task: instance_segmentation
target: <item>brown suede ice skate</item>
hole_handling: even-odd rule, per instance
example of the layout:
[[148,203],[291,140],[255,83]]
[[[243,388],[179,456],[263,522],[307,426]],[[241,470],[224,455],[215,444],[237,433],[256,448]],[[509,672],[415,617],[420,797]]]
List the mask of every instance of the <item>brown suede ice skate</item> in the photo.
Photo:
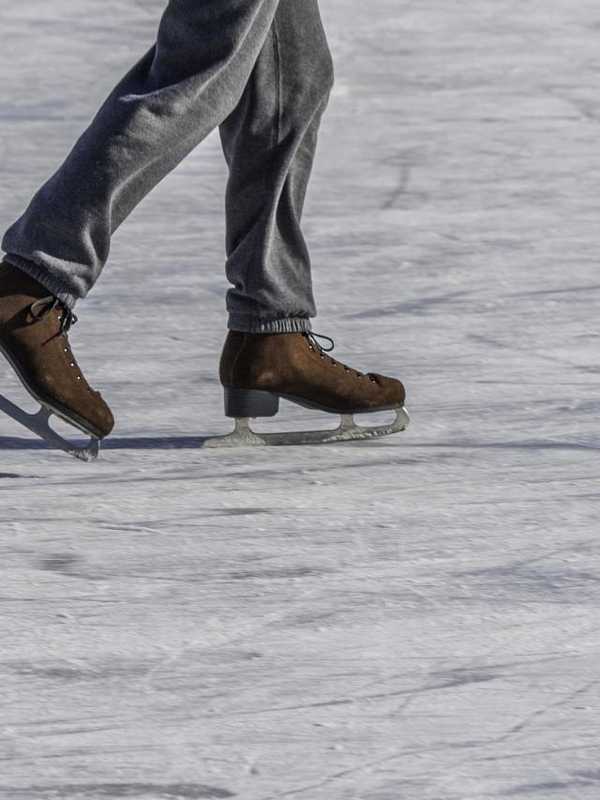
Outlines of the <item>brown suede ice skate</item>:
[[68,329],[78,318],[42,285],[22,271],[5,261],[0,266],[0,349],[14,369],[27,390],[40,404],[83,431],[99,439],[107,436],[115,425],[112,413],[100,394],[89,386],[76,362],[68,341]]
[[405,388],[399,380],[374,373],[362,373],[332,358],[317,341],[317,337],[329,339],[333,347],[332,339],[312,333],[253,334],[229,331],[220,359],[220,380],[225,389],[225,412],[228,417],[250,417],[273,416],[278,411],[278,399],[282,397],[303,406],[344,415],[402,408],[405,400]]

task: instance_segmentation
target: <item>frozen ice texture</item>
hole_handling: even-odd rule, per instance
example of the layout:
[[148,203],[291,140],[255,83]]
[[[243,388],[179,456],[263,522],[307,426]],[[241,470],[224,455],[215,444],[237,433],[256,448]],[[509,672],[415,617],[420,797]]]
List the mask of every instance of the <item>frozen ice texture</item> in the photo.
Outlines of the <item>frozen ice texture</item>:
[[[323,14],[336,64],[336,85],[323,125],[305,219],[319,307],[315,330],[335,337],[336,356],[358,368],[396,374],[408,384],[409,431],[380,441],[331,446],[207,451],[197,447],[199,437],[227,431],[216,368],[224,331],[224,162],[215,133],[150,195],[115,236],[111,259],[70,336],[82,368],[114,408],[118,423],[98,462],[87,465],[45,448],[7,418],[0,420],[0,672],[0,799],[5,800],[150,800],[235,797],[251,800],[477,800],[485,798],[597,800],[599,780],[600,543],[598,539],[600,370],[599,275],[600,84],[597,3],[422,0],[325,0]],[[152,42],[162,2],[3,0],[0,60],[0,220],[8,226],[55,167],[116,80]],[[330,426],[333,420],[288,405],[266,428]],[[7,366],[0,366],[0,390],[33,410]]]

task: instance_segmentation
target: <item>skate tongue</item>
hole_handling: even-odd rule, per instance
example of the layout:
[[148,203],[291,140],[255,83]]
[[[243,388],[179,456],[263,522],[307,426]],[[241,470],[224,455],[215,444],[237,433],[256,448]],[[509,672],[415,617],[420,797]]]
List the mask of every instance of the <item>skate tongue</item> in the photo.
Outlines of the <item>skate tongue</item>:
[[[335,346],[334,340],[328,336],[312,332],[307,332],[306,335],[309,340],[317,349],[329,352],[333,350]],[[325,349],[317,340],[317,338],[324,339],[328,341],[331,346]]]
[[31,304],[30,311],[35,320],[40,320],[54,309],[58,307],[62,312],[60,319],[60,333],[64,333],[68,332],[72,325],[76,323],[78,319],[74,312],[70,309],[55,296],[51,295],[40,299]]

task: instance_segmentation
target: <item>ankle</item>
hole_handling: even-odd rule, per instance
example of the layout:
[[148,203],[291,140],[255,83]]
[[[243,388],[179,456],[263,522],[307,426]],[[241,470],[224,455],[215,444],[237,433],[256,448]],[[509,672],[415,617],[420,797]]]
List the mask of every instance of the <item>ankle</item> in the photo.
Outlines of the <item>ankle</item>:
[[4,296],[15,294],[29,295],[36,298],[40,298],[45,297],[51,294],[45,286],[26,272],[5,259],[0,264],[0,293]]

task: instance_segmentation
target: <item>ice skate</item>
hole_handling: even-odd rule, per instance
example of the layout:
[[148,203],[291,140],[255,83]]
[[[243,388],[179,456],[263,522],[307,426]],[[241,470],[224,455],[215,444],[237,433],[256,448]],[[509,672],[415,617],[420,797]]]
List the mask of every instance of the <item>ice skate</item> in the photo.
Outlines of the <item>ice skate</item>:
[[[282,445],[328,443],[375,438],[402,431],[408,426],[409,418],[404,406],[405,390],[401,381],[375,373],[363,373],[347,366],[328,355],[334,346],[331,338],[312,333],[252,334],[230,331],[225,342],[220,363],[220,379],[224,389],[225,415],[236,420],[233,433],[205,441],[206,447],[261,445]],[[274,416],[278,412],[280,397],[302,406],[341,415],[341,423],[336,429],[273,433],[256,433],[250,426],[250,418]],[[369,427],[357,425],[353,415],[371,413],[392,409],[397,413],[392,424]],[[327,339],[331,345],[327,350],[319,344],[318,339]]]
[[[43,286],[25,273],[3,261],[0,265],[0,350],[14,370],[25,388],[41,407],[37,413],[29,414],[0,394],[0,409],[17,421],[44,439],[50,446],[59,448],[83,460],[93,460],[98,454],[100,440],[110,433],[114,424],[112,413],[99,393],[89,386],[77,364],[68,342],[68,330],[78,318]],[[89,444],[82,447],[74,445],[51,428],[48,421],[53,414],[90,436]]]

